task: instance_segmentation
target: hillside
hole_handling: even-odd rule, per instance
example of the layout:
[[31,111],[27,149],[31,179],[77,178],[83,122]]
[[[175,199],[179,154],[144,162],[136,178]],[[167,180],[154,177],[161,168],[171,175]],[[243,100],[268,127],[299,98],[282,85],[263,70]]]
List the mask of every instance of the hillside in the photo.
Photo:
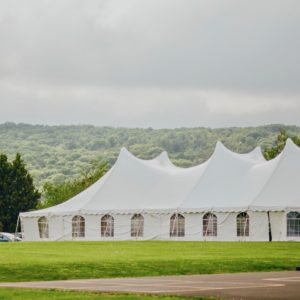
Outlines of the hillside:
[[218,129],[202,128],[155,129],[138,129],[102,127],[97,127],[88,125],[66,126],[50,126],[6,123],[0,125],[0,152],[6,153],[12,159],[16,152],[21,153],[38,187],[42,186],[46,181],[61,182],[68,178],[80,176],[84,172],[92,168],[95,161],[108,161],[111,165],[115,161],[121,147],[126,147],[134,154],[141,158],[147,159],[155,157],[163,150],[168,151],[170,158],[176,165],[185,167],[195,165],[204,161],[212,154],[216,141],[220,140],[231,150],[242,153],[252,150],[258,144],[264,149],[272,146],[280,129],[285,129],[290,135],[300,135],[300,127],[295,126],[273,125],[244,128],[222,128]]

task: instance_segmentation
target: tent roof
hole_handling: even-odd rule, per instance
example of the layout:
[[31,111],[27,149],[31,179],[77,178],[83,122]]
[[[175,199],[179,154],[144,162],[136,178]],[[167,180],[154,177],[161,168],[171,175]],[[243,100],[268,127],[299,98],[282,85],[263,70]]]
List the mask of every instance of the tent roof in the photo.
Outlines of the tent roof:
[[87,213],[94,214],[103,213],[164,212],[231,211],[256,210],[266,211],[293,209],[300,209],[300,203],[297,191],[300,181],[297,172],[300,168],[300,149],[289,139],[283,153],[271,161],[265,161],[259,147],[246,154],[237,154],[226,148],[222,143],[218,142],[212,156],[205,162],[197,166],[188,168],[181,168],[173,165],[165,151],[152,160],[143,160],[135,157],[123,147],[115,164],[101,179],[84,191],[64,203],[46,209],[20,214],[24,217],[63,214]]

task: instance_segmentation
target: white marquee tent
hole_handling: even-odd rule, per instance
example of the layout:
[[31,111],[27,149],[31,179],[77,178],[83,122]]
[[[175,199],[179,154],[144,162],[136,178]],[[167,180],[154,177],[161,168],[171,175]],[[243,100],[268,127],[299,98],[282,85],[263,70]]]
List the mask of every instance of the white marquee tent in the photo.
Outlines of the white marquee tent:
[[300,167],[300,149],[289,139],[284,150],[277,158],[266,162],[259,147],[246,154],[233,153],[218,142],[212,156],[205,163],[189,168],[179,168],[172,164],[165,151],[153,160],[138,159],[123,148],[114,166],[98,181],[87,189],[71,199],[59,205],[44,209],[20,214],[22,229],[25,240],[113,240],[146,239],[237,241],[300,240],[300,197],[299,193],[300,181],[299,173]]

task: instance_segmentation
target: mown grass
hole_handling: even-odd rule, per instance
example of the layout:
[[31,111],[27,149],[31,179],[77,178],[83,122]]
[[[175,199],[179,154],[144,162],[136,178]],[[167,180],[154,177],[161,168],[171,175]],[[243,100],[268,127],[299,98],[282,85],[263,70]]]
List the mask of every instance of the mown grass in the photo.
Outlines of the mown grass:
[[46,242],[0,243],[0,281],[7,282],[42,280],[50,280],[84,278],[119,277],[140,276],[223,273],[261,271],[294,270],[295,266],[300,265],[300,243],[286,242],[275,242],[271,243],[257,242],[179,242],[157,241],[147,241],[143,242]]
[[0,300],[30,300],[34,299],[45,300],[74,300],[78,299],[83,300],[99,300],[97,299],[106,300],[156,300],[198,300],[211,299],[213,298],[191,297],[162,296],[141,295],[129,294],[116,294],[96,293],[76,291],[66,291],[50,290],[16,289],[0,288]]

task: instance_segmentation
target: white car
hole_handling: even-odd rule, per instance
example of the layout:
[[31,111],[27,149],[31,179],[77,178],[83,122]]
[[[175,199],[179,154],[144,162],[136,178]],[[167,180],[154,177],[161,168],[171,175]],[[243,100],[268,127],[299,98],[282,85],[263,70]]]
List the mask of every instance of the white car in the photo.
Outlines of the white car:
[[22,240],[21,238],[17,237],[13,234],[4,232],[0,232],[0,242],[17,242]]

